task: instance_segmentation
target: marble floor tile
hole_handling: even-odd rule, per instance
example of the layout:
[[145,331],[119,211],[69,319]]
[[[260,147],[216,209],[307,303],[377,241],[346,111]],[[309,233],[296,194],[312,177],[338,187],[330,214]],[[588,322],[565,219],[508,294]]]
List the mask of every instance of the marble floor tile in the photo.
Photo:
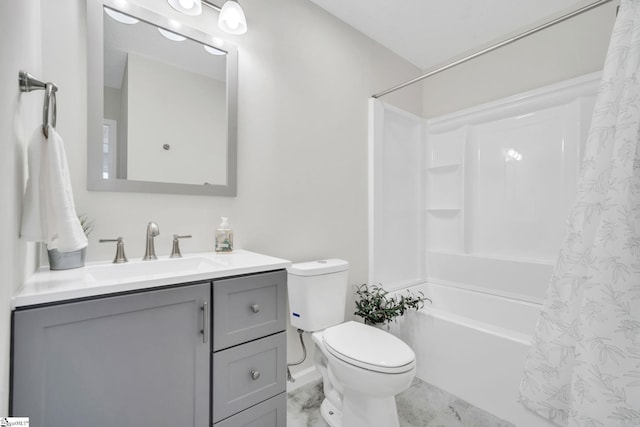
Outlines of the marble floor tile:
[[[400,427],[514,427],[513,425],[473,406],[466,402],[448,393],[418,379],[414,379],[410,388],[396,397]],[[324,397],[321,382],[315,382],[300,388],[288,394],[287,411],[287,427],[329,427],[318,411]]]
[[287,427],[328,427],[328,425],[321,416],[319,409],[324,396],[321,382],[315,382],[300,388],[288,394],[287,399]]

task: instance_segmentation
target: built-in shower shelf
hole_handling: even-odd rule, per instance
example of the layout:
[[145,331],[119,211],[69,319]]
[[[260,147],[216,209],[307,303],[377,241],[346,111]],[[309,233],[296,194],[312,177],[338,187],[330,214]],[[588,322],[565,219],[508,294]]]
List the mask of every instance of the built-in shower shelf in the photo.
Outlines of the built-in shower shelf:
[[462,163],[447,163],[436,167],[427,168],[424,177],[424,189],[425,193],[424,206],[428,211],[445,211],[458,210],[462,209],[463,201],[463,194],[464,178]]
[[463,165],[460,163],[450,163],[446,164],[436,165],[426,167],[426,170],[433,173],[442,173],[451,172],[460,168]]
[[455,213],[460,211],[462,209],[459,207],[428,207],[430,208],[426,208],[426,211],[430,213],[436,214],[441,213]]

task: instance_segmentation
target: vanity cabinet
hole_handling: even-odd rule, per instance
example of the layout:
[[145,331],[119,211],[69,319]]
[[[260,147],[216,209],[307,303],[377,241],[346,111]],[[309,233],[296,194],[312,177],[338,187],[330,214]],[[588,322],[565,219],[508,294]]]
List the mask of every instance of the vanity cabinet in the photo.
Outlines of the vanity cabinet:
[[11,385],[11,415],[29,417],[32,427],[180,426],[253,427],[286,427],[286,270],[273,271],[137,291],[123,294],[19,308],[13,314]]

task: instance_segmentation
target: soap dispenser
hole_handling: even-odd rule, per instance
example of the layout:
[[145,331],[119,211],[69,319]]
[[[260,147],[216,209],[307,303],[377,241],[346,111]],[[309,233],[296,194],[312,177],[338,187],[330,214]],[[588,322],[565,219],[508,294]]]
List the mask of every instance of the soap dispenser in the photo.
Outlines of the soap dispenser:
[[215,239],[215,252],[232,252],[233,248],[233,232],[228,222],[228,218],[222,217],[221,219],[222,221],[220,225],[216,230]]

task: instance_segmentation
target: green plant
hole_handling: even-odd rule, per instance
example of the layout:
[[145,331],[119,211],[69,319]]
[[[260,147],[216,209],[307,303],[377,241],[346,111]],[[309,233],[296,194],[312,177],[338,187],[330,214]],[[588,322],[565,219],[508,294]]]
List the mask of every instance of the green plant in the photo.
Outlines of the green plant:
[[89,219],[88,215],[86,214],[79,214],[78,217],[79,220],[84,233],[87,237],[91,233],[93,229],[94,221]]
[[365,284],[356,287],[355,293],[357,297],[355,302],[357,310],[353,313],[364,319],[367,324],[387,324],[410,309],[418,310],[424,307],[425,301],[433,302],[421,292],[416,295],[407,290],[407,295],[390,295],[389,292],[378,286],[369,287]]

